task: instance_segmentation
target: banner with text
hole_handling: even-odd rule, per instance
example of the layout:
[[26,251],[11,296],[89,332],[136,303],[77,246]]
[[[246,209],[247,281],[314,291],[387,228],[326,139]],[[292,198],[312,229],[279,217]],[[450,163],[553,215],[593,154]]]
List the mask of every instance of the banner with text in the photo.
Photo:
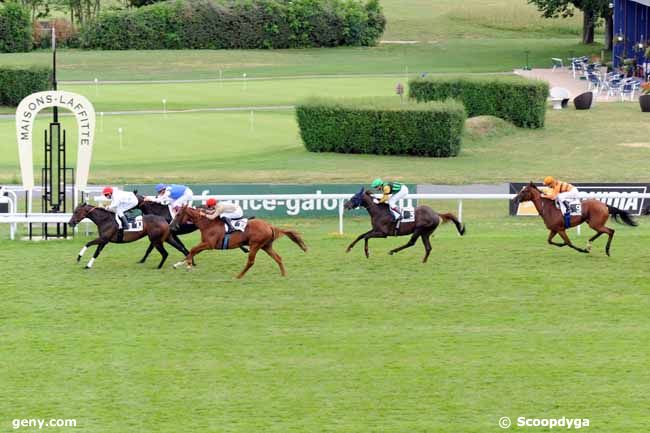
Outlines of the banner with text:
[[[350,197],[359,191],[362,186],[361,184],[308,184],[304,185],[292,184],[187,184],[195,195],[255,195],[278,194],[349,194]],[[253,215],[262,217],[267,216],[294,216],[309,217],[334,216],[338,214],[339,199],[316,198],[314,199],[290,199],[286,200],[262,199],[232,200],[242,207],[245,215],[249,216]],[[128,191],[138,190],[141,195],[155,195],[153,184],[128,184],[123,187]],[[366,209],[358,209],[347,212],[351,215],[367,215]],[[406,184],[410,191],[415,194],[416,189],[415,185]],[[415,200],[406,200],[405,205],[416,205]],[[195,201],[194,205],[201,205]]]
[[[578,188],[581,193],[585,193],[589,195],[599,193],[621,193],[625,196],[617,198],[596,198],[599,200],[614,207],[627,211],[633,215],[640,215],[650,213],[650,201],[642,198],[626,197],[631,193],[638,193],[643,194],[650,190],[650,184],[642,183],[575,183],[574,186]],[[538,214],[532,202],[526,202],[520,203],[514,199],[510,201],[510,215],[538,215]],[[517,194],[527,183],[510,183],[510,194]],[[542,183],[537,187],[542,188]]]

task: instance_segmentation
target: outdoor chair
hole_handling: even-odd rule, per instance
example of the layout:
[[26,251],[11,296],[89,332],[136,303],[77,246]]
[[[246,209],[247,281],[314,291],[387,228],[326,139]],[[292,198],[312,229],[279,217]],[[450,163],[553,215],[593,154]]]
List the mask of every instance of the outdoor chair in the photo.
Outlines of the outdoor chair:
[[632,78],[622,81],[621,88],[619,92],[621,99],[621,101],[625,101],[625,96],[628,96],[630,101],[634,100],[634,96],[636,91],[640,86],[640,82]]
[[561,110],[562,108],[566,108],[570,97],[569,91],[567,89],[558,87],[553,87],[555,88],[550,89],[550,98],[553,105],[553,110]]
[[556,69],[563,69],[564,65],[563,64],[563,60],[560,58],[551,58],[552,62],[552,69],[553,73]]
[[593,92],[586,92],[577,96],[573,101],[576,110],[587,110],[591,107],[593,100]]

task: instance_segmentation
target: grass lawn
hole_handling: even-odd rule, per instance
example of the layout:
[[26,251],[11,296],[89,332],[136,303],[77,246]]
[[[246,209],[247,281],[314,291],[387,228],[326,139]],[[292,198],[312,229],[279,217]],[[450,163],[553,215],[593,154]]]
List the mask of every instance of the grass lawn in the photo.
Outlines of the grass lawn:
[[[500,432],[497,421],[503,416],[590,418],[590,432],[639,431],[648,423],[644,403],[650,381],[648,370],[650,321],[648,315],[650,288],[640,266],[649,260],[650,227],[644,220],[638,229],[618,226],[611,259],[603,254],[604,240],[599,239],[591,256],[545,245],[546,232],[538,218],[478,217],[491,209],[465,208],[469,234],[460,239],[450,225],[441,227],[434,238],[432,260],[423,266],[421,244],[394,257],[385,253],[406,239],[371,240],[371,258],[367,261],[360,246],[347,256],[344,247],[369,225],[366,219],[346,219],[346,236],[335,236],[336,220],[278,220],[279,225],[292,224],[303,233],[311,249],[306,255],[284,238],[275,245],[284,259],[290,276],[282,280],[274,263],[262,253],[243,282],[232,279],[246,260],[240,251],[202,253],[192,274],[167,267],[156,272],[157,256],[144,265],[136,264],[146,244],[109,245],[89,272],[74,262],[85,239],[42,243],[0,240],[0,259],[3,264],[0,363],[0,416],[8,427],[12,418],[75,418],[81,432],[200,431],[241,432],[438,432],[447,433]],[[53,433],[71,430],[50,428]],[[172,251],[170,261],[180,258]]]
[[[160,180],[183,182],[366,182],[378,175],[414,182],[453,184],[539,179],[550,173],[573,181],[647,181],[646,173],[637,162],[647,160],[650,152],[650,126],[635,103],[602,103],[587,111],[547,111],[547,126],[539,130],[520,129],[498,121],[493,129],[471,129],[465,136],[461,153],[457,158],[430,158],[340,154],[307,152],[302,146],[293,111],[254,113],[251,129],[251,113],[206,113],[126,116],[105,116],[103,123],[99,121],[90,179],[93,183],[116,182],[154,182]],[[14,121],[0,119],[0,183],[19,183],[19,176]],[[75,133],[71,118],[64,118],[73,155],[76,148]],[[41,151],[35,151],[35,166],[41,167]],[[121,127],[125,132],[121,150],[117,131]],[[46,127],[45,119],[36,124],[36,132]]]

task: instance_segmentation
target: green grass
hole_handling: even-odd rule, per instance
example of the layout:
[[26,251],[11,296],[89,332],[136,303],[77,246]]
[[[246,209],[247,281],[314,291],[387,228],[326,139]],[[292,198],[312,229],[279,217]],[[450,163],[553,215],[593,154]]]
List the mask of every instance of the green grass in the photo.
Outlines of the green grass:
[[[553,174],[572,181],[648,181],[640,161],[648,160],[650,127],[636,104],[602,103],[588,111],[565,110],[560,112],[548,110],[546,127],[539,130],[520,129],[499,121],[494,128],[486,127],[472,128],[465,136],[460,155],[449,159],[313,153],[306,152],[299,136],[293,112],[255,112],[251,130],[251,113],[204,113],[136,116],[105,116],[104,122],[98,121],[98,130],[90,177],[91,183],[118,182],[154,182],[158,181],[226,183],[230,182],[295,183],[322,182],[367,182],[378,175],[414,182],[450,184],[487,183],[530,180]],[[19,174],[14,121],[0,119],[0,183],[19,182]],[[64,118],[73,155],[76,148],[76,135],[71,118]],[[44,118],[35,126],[36,138],[47,123]],[[124,143],[120,150],[117,129],[124,128]],[[41,167],[41,151],[35,151],[35,167]]]
[[[500,432],[497,421],[502,416],[590,418],[590,432],[639,431],[648,422],[644,404],[650,379],[647,371],[650,287],[639,266],[649,261],[650,228],[645,220],[638,229],[618,226],[611,259],[603,254],[604,241],[599,238],[591,256],[545,245],[546,232],[539,219],[504,218],[505,203],[499,209],[467,206],[468,235],[460,239],[451,226],[441,227],[433,240],[434,251],[428,264],[421,264],[422,245],[390,257],[385,252],[407,239],[372,240],[370,260],[364,258],[361,245],[347,256],[343,251],[349,242],[369,225],[366,219],[346,219],[346,236],[336,236],[334,219],[275,221],[293,225],[302,232],[311,249],[306,255],[284,238],[275,245],[285,261],[290,276],[281,279],[274,263],[262,253],[244,281],[233,280],[246,258],[240,251],[202,253],[193,273],[171,269],[155,270],[156,256],[145,265],[136,264],[146,244],[109,245],[89,272],[74,262],[85,239],[36,243],[0,240],[0,259],[3,264],[0,363],[0,415],[7,431],[13,418],[75,418],[80,432],[166,432],[193,431],[248,432],[436,432],[447,433]],[[178,260],[180,254],[172,252],[170,261]],[[495,216],[477,219],[482,212]],[[53,433],[71,430],[50,428]]]

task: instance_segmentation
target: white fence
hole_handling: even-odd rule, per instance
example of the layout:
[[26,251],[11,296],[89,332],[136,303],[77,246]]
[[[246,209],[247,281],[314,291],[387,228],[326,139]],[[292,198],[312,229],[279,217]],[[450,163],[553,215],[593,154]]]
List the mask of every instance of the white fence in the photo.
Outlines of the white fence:
[[[226,201],[239,201],[252,200],[261,201],[263,207],[265,202],[271,204],[279,200],[295,200],[299,202],[305,200],[336,200],[339,223],[339,233],[343,234],[344,202],[350,198],[353,194],[275,194],[253,195],[195,195],[192,199],[196,202],[203,202],[209,198],[215,198]],[[0,223],[11,224],[10,237],[14,239],[16,224],[65,223],[71,218],[72,213],[58,214],[28,213],[20,213],[16,211],[18,202],[15,191],[10,191],[10,196],[5,198],[11,202],[9,214],[0,214]],[[425,200],[449,200],[458,202],[457,209],[458,217],[462,222],[463,200],[509,200],[515,198],[515,194],[416,194],[407,195],[405,201],[416,199]],[[613,193],[581,193],[582,198],[615,199],[650,199],[650,193]],[[95,196],[94,199],[99,202],[107,200],[102,197]],[[96,193],[95,189],[85,192],[88,194]]]

